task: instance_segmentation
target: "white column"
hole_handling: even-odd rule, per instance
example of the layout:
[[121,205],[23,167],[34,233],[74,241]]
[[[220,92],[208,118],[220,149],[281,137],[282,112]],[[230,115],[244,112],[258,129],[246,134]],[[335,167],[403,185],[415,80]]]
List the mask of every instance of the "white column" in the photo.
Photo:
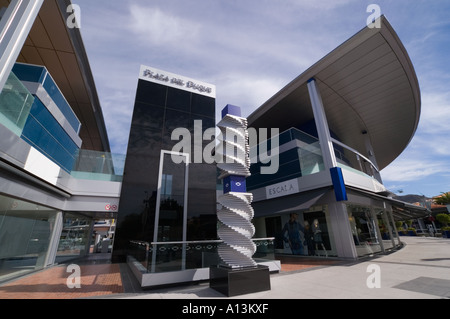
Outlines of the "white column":
[[47,255],[45,261],[44,267],[46,267],[55,263],[58,248],[62,231],[63,227],[63,213],[61,212],[57,212],[53,223],[53,230],[51,234],[48,250]]
[[45,0],[12,0],[0,21],[0,92],[1,92],[16,61],[34,22],[44,1]]
[[[307,84],[311,102],[320,145],[325,168],[327,170],[337,167],[337,163],[326,115],[323,103],[317,83],[315,79],[311,78]],[[336,201],[336,202],[327,204],[330,214],[330,221],[334,236],[337,253],[339,257],[357,259],[357,253],[352,234],[350,224],[348,218],[347,208],[345,203]]]
[[309,93],[313,111],[316,126],[324,163],[326,170],[337,166],[336,158],[327,120],[322,100],[318,86],[315,79],[313,78],[308,81],[307,87],[308,86]]
[[331,226],[333,230],[333,237],[334,239],[338,257],[344,258],[357,259],[358,256],[352,233],[348,215],[346,204],[342,202],[336,202],[328,204]]

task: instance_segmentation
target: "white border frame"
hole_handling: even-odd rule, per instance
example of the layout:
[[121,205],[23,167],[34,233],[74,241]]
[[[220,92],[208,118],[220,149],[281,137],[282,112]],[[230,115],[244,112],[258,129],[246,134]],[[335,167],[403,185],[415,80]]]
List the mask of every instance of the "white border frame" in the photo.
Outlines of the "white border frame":
[[[161,150],[160,156],[160,160],[158,178],[158,183],[156,203],[155,214],[155,220],[153,241],[152,264],[151,268],[151,272],[155,272],[156,260],[157,245],[158,239],[158,232],[160,212],[160,204],[162,181],[162,175],[165,155],[170,155],[185,156],[185,172],[184,195],[183,220],[183,228],[182,241],[186,243],[187,235],[187,217],[188,195],[188,185],[189,169],[190,155],[187,153],[176,152],[164,150]],[[186,269],[185,268],[186,258],[186,244],[183,244],[182,255],[182,270]]]

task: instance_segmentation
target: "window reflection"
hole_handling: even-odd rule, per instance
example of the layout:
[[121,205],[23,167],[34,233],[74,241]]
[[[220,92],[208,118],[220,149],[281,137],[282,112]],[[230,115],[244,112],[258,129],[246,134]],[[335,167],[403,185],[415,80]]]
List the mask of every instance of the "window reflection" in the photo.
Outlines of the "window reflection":
[[0,195],[0,281],[1,281],[39,269],[41,269],[46,266],[49,244],[55,228],[56,211],[42,206]]
[[183,231],[184,213],[186,185],[185,180],[187,167],[185,162],[187,161],[185,155],[179,155],[163,153],[163,165],[160,183],[161,187],[160,190],[159,215],[157,241],[176,241],[183,240]]
[[348,205],[348,211],[349,221],[352,233],[358,256],[362,256],[382,251],[381,250],[380,240],[377,231],[377,223],[371,212],[371,208],[369,206],[353,205]]

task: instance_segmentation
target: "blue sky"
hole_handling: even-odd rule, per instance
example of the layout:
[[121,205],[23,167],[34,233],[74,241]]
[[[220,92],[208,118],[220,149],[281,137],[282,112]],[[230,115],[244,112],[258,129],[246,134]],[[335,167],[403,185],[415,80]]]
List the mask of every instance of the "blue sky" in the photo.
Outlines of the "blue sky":
[[113,152],[125,154],[126,150],[139,69],[142,64],[214,84],[217,89],[217,113],[227,104],[242,106],[243,116],[247,116],[274,94],[313,64],[364,27],[370,14],[367,10],[368,4],[377,4],[397,33],[407,50],[415,68],[421,89],[422,105],[421,120],[416,134],[408,147],[397,159],[381,172],[385,187],[398,194],[421,194],[431,197],[450,190],[450,0],[397,0],[393,1],[333,0],[239,0],[73,0],[81,9],[81,32],[94,76]]

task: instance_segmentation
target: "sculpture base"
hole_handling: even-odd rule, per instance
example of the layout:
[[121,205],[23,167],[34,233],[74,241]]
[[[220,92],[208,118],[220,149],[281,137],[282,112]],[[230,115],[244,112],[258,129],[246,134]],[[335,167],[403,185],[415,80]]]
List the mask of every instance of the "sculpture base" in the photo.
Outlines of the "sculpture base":
[[257,265],[256,267],[233,269],[220,266],[210,266],[210,288],[211,288],[229,297],[252,293],[270,290],[271,288],[269,267],[261,265]]

